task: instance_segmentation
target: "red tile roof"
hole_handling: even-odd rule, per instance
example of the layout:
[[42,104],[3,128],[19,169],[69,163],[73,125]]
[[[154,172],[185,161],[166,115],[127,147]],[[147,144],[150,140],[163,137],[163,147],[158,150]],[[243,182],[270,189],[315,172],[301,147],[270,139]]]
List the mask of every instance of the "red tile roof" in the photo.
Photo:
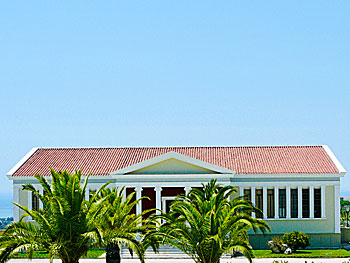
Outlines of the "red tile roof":
[[339,173],[338,169],[322,146],[246,146],[242,147],[139,147],[117,148],[40,148],[36,150],[29,159],[14,172],[13,176],[33,176],[34,174],[49,175],[49,166],[56,170],[66,170],[70,172],[80,168],[84,174],[92,173],[92,175],[107,175],[112,172],[146,160],[165,153],[172,151],[185,155],[216,165],[221,166],[234,171],[238,174],[278,174],[293,173],[312,174]]

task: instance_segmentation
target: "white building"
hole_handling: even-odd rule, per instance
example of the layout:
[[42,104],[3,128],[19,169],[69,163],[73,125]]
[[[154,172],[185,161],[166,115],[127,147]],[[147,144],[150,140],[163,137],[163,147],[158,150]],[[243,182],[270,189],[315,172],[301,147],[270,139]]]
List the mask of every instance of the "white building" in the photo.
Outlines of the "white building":
[[[330,149],[326,146],[254,146],[252,147],[140,147],[118,148],[34,148],[23,157],[7,174],[8,178],[13,181],[13,201],[37,210],[41,205],[37,198],[26,191],[22,191],[22,184],[31,183],[40,188],[33,176],[39,174],[50,177],[49,167],[58,170],[65,170],[72,172],[76,169],[82,170],[84,175],[91,173],[88,187],[91,192],[109,180],[115,187],[126,186],[126,193],[136,191],[136,197],[149,196],[151,201],[145,200],[138,206],[135,212],[140,213],[143,209],[156,208],[167,211],[171,202],[178,194],[187,192],[193,187],[198,187],[215,177],[221,185],[232,185],[237,187],[237,195],[247,195],[258,208],[264,212],[253,216],[262,218],[268,222],[272,230],[267,236],[250,234],[250,241],[254,248],[266,248],[266,240],[274,236],[297,230],[310,234],[312,247],[340,247],[340,178],[345,175],[345,170]],[[14,219],[18,220],[21,214],[18,208],[14,206]]]

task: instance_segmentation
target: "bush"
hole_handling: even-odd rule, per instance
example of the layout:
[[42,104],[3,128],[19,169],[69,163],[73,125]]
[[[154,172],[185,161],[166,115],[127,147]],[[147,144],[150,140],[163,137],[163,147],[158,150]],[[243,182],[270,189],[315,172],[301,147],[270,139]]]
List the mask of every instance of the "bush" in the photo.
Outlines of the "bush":
[[284,246],[283,248],[283,243],[281,239],[278,237],[274,237],[272,240],[273,242],[277,247],[282,254],[285,250]]
[[308,235],[304,233],[298,231],[294,231],[290,233],[285,233],[282,238],[282,241],[290,247],[294,252],[298,249],[300,248],[304,249],[308,246],[310,245],[310,239]]

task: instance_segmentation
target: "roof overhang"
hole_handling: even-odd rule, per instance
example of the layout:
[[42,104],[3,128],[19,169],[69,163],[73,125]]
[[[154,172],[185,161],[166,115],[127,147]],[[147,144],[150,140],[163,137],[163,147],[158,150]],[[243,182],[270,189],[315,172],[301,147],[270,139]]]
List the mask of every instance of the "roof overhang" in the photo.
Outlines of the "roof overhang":
[[337,168],[339,172],[339,176],[342,177],[346,174],[346,170],[345,169],[335,155],[332,151],[327,145],[324,145],[322,146],[325,151],[328,155],[334,164]]
[[27,160],[37,151],[38,147],[34,147],[14,166],[9,170],[7,174],[6,174],[9,179],[12,179],[13,175]]

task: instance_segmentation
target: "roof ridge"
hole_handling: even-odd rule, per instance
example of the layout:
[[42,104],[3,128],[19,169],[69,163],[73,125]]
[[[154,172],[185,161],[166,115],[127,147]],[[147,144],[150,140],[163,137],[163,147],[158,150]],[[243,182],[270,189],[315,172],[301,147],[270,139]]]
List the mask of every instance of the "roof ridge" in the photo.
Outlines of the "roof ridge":
[[68,149],[136,149],[138,148],[143,149],[147,148],[151,149],[168,148],[306,148],[319,147],[323,147],[323,145],[243,145],[239,146],[229,145],[223,146],[214,145],[210,146],[111,146],[103,147],[105,146],[97,147],[89,147],[91,146],[83,147],[40,147],[36,149],[40,149],[46,150],[55,149],[63,149],[61,150]]

